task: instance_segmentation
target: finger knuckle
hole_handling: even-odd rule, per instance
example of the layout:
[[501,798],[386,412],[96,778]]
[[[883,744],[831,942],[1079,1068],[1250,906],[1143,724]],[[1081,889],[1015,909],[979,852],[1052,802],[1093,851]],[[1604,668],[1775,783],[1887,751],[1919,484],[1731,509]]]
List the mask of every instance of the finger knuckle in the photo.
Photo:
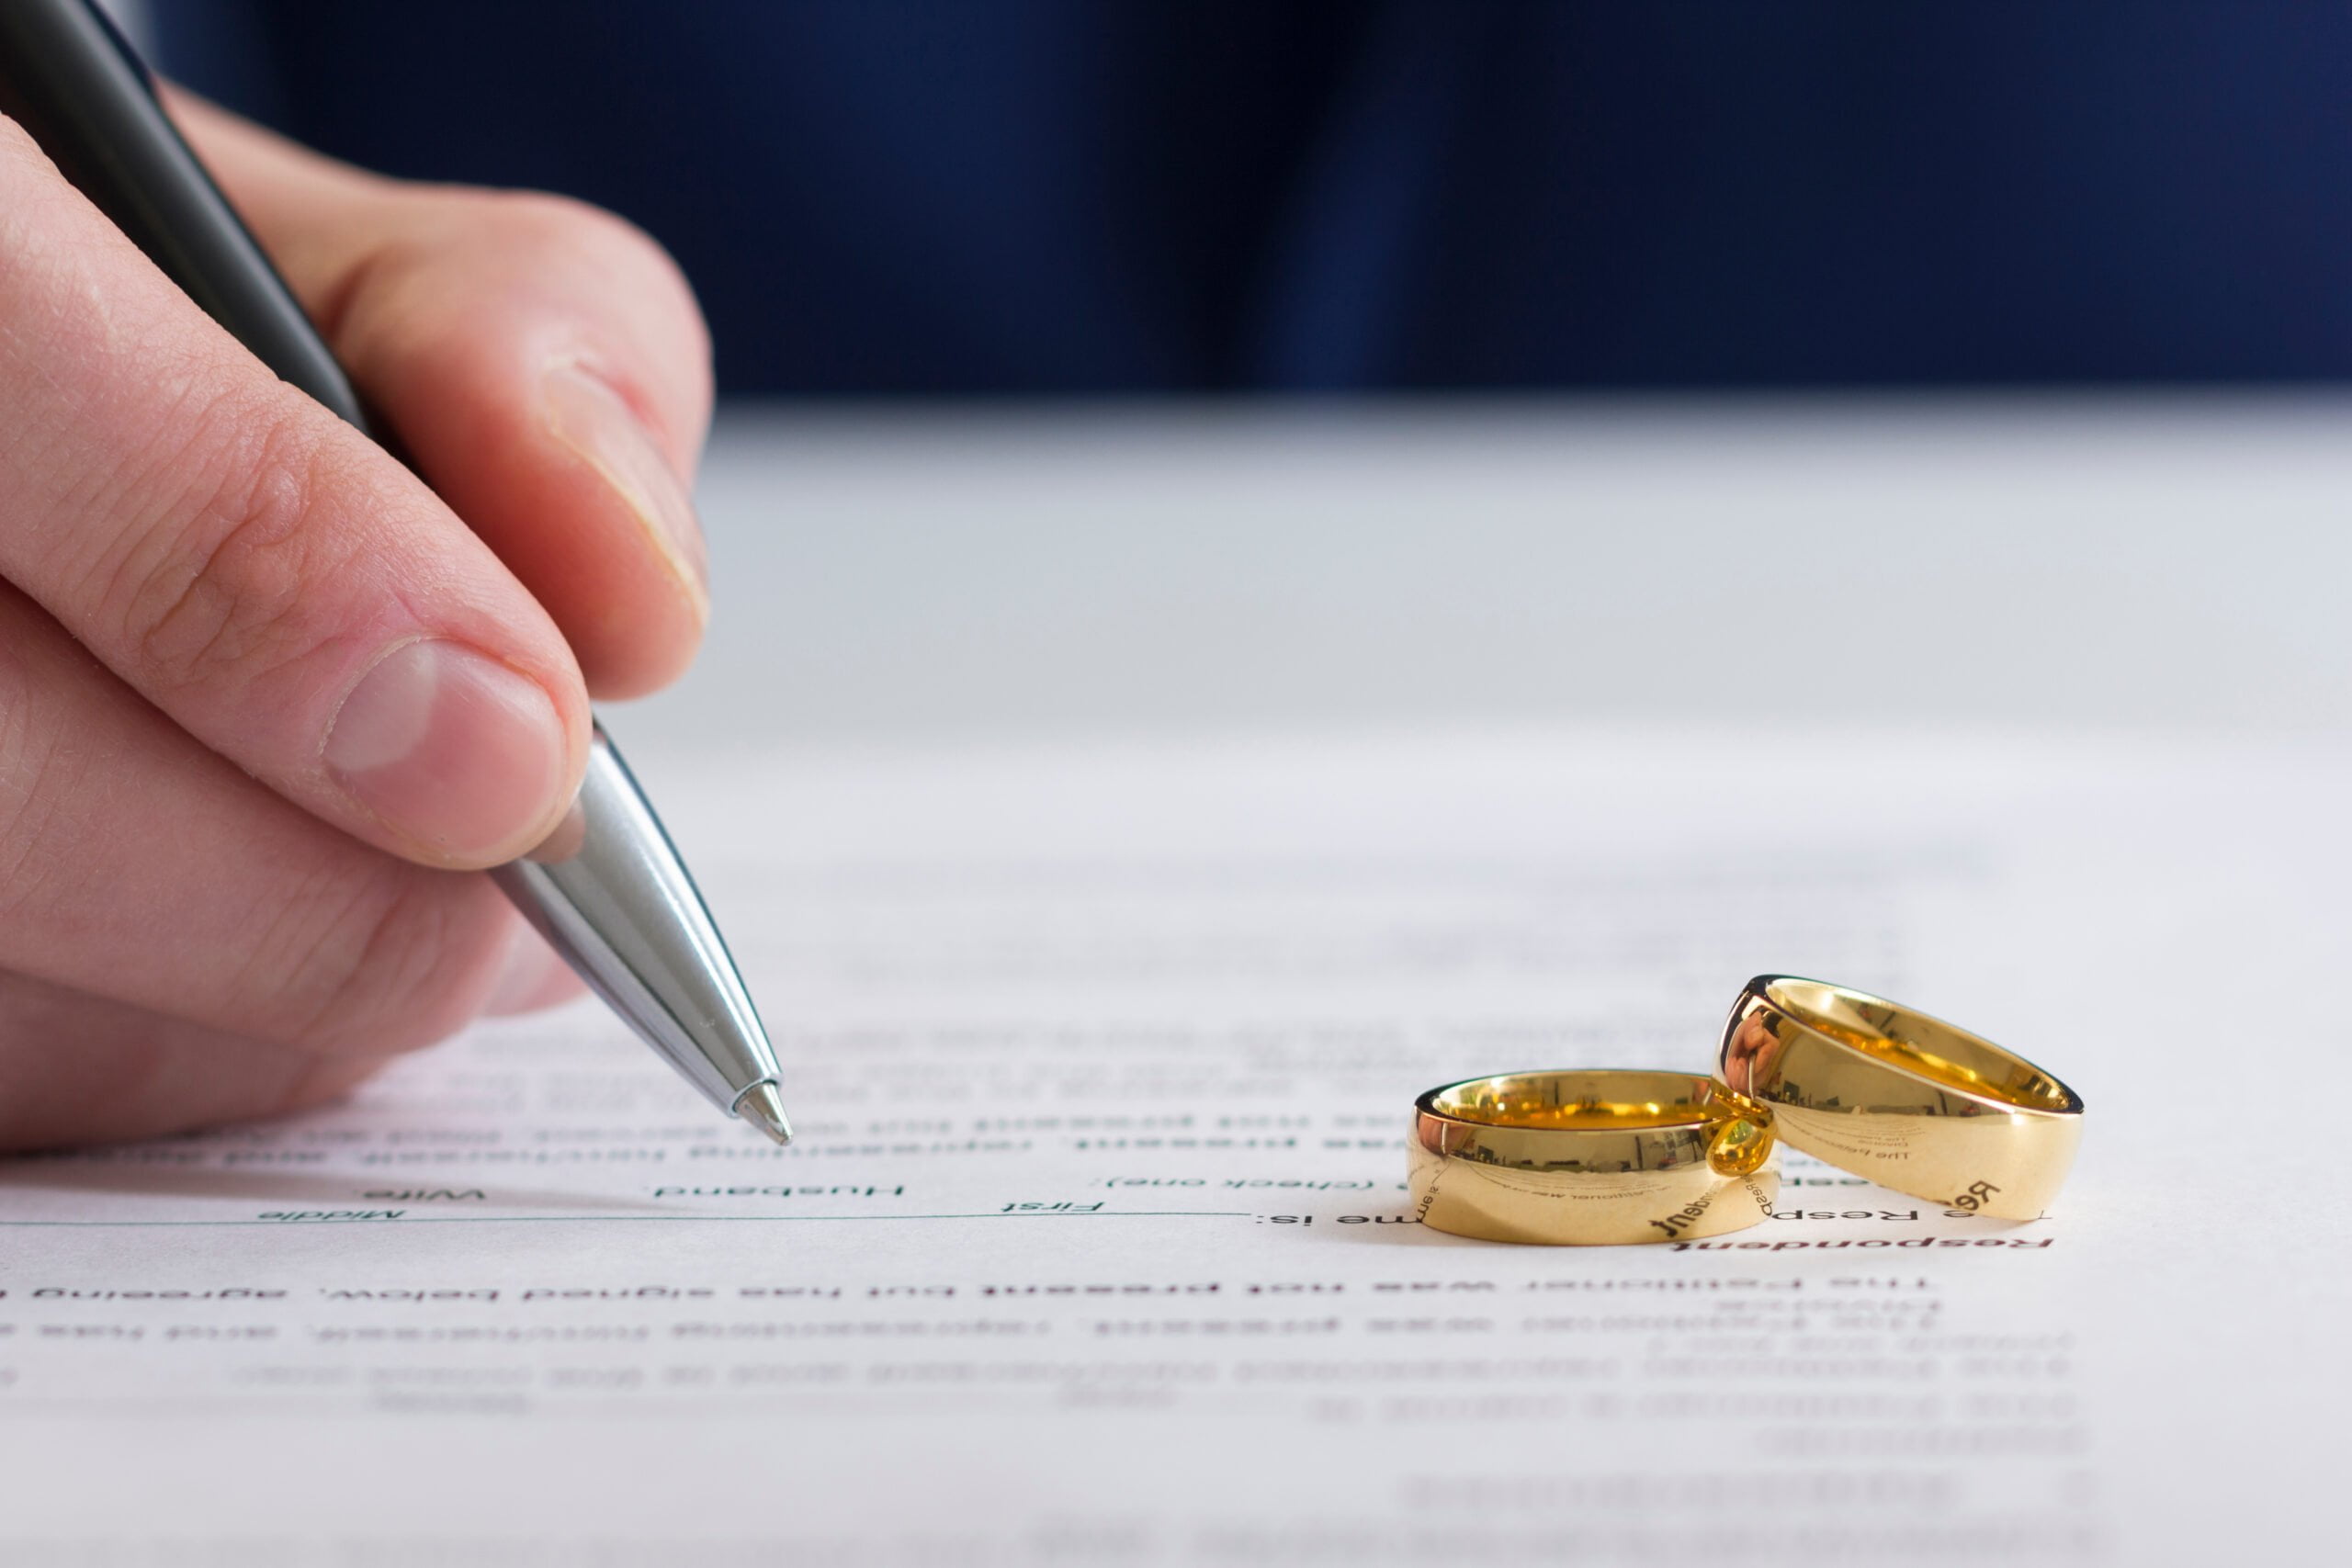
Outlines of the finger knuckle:
[[665,248],[647,231],[612,211],[568,197],[530,191],[493,192],[488,197],[504,246],[522,259],[526,268],[579,268],[640,300],[659,300],[677,318],[671,330],[689,341],[702,342],[705,329],[684,274]]
[[386,861],[374,874],[353,880],[345,874],[323,874],[312,887],[288,899],[247,958],[245,981],[254,992],[277,998],[269,1032],[288,1042],[333,1053],[376,1055],[415,1048],[448,1036],[469,1020],[484,965],[497,961],[498,944],[484,938],[483,922],[472,917],[456,879]]
[[503,239],[538,253],[588,256],[627,265],[669,265],[667,254],[644,231],[609,210],[570,197],[534,191],[493,192],[488,199]]
[[190,443],[192,476],[182,484],[162,486],[155,517],[126,534],[128,547],[111,565],[111,581],[101,595],[150,693],[166,700],[175,692],[232,681],[247,684],[311,653],[326,636],[319,589],[334,576],[348,550],[338,530],[321,525],[322,498],[331,488],[330,459],[317,435],[290,416],[247,417],[247,410],[217,407],[198,422],[214,426],[233,420],[233,429],[207,431]]

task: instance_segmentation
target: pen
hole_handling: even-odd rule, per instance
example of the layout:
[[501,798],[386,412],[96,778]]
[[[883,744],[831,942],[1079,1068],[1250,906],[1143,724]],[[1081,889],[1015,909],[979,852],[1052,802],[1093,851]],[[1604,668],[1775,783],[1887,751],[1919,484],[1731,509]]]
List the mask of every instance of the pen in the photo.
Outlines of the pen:
[[[164,109],[142,63],[91,0],[0,0],[0,109],[19,123],[73,183],[207,313],[277,374],[372,437],[383,440],[327,345]],[[580,792],[563,824],[537,852],[491,873],[532,924],[633,1030],[717,1105],[785,1144],[791,1134],[777,1087],[777,1064],[756,1010],[704,901],[645,796],[598,723]]]

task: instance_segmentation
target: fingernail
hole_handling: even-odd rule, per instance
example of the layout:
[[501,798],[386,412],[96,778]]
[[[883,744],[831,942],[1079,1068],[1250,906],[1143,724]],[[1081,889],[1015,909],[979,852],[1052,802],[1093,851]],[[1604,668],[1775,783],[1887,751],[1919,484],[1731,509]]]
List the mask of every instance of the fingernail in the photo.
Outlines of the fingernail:
[[322,760],[351,795],[389,827],[458,863],[511,857],[526,851],[548,824],[563,781],[567,739],[553,701],[537,682],[471,648],[452,641],[427,639],[402,645],[382,658],[349,693],[328,729]]
[[554,433],[594,468],[631,509],[692,596],[698,613],[707,612],[707,560],[704,538],[684,486],[627,402],[608,383],[576,364],[555,367],[546,378],[545,395]]

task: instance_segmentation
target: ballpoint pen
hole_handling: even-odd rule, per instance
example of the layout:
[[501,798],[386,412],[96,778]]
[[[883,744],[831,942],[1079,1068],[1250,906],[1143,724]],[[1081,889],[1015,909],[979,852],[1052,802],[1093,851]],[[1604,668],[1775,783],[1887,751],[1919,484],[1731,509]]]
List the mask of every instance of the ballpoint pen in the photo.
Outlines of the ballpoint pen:
[[[322,338],[166,114],[138,57],[91,0],[0,0],[0,111],[15,118],[78,188],[223,328],[278,375],[365,433],[383,440]],[[696,888],[653,811],[599,724],[595,726],[582,784],[571,811],[547,846],[491,874],[532,923],[616,1012],[713,1102],[785,1144],[791,1135],[777,1088],[777,1064],[753,1004]]]

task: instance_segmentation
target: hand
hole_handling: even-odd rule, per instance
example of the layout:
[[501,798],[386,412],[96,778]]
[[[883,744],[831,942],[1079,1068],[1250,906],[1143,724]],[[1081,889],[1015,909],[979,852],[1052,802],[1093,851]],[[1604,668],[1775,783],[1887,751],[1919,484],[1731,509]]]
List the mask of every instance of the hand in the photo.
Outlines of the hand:
[[588,697],[639,694],[674,679],[695,652],[707,611],[700,536],[685,495],[710,409],[707,340],[687,288],[657,246],[614,218],[555,197],[394,183],[325,161],[190,99],[172,107],[370,401],[405,442],[423,481],[253,360],[76,194],[14,124],[0,118],[0,1148],[126,1138],[286,1110],[336,1095],[393,1055],[443,1037],[482,1010],[517,1010],[570,995],[570,977],[478,869],[516,857],[549,831],[579,784],[589,730]]

